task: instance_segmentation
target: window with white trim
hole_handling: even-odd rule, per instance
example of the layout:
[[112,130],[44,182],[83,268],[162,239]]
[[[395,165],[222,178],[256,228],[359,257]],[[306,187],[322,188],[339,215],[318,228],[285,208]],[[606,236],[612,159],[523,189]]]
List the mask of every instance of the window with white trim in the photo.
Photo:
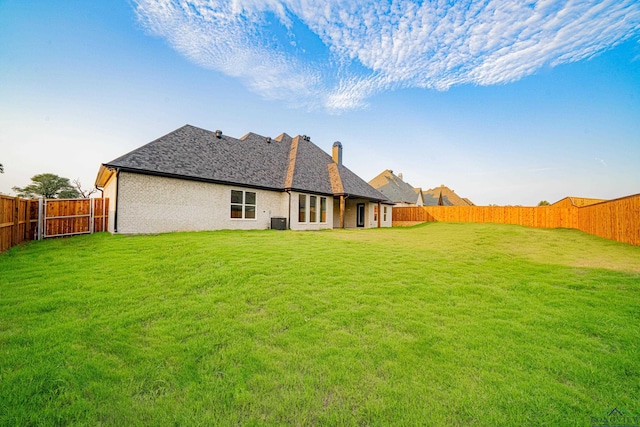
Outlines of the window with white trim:
[[326,215],[327,211],[327,198],[325,197],[321,197],[320,200],[320,222],[322,223],[326,223],[327,221]]
[[315,196],[311,195],[310,197],[309,195],[309,222],[317,222],[317,196]]
[[231,190],[231,204],[230,217],[233,219],[256,219],[256,192],[237,190]]
[[383,221],[386,222],[387,220],[387,206],[384,206],[383,209]]
[[298,223],[304,223],[308,222],[311,223],[327,223],[327,197],[323,197],[312,195],[298,194]]
[[302,223],[306,222],[306,202],[307,196],[303,194],[299,194],[299,202],[298,223]]

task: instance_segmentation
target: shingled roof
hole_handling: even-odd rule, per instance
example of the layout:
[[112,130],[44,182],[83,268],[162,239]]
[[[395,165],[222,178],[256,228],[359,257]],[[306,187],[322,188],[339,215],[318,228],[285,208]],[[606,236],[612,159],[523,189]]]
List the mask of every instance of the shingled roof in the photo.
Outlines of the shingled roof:
[[466,198],[463,199],[452,190],[444,185],[439,186],[441,187],[436,187],[423,192],[424,206],[437,206],[442,199],[442,206],[474,206],[473,202]]
[[[332,157],[306,138],[300,136],[292,137],[284,133],[272,139],[251,132],[239,139],[189,125],[186,125],[174,131],[107,163],[103,164],[96,180],[96,186],[103,187],[109,177],[105,170],[116,169],[131,172],[192,180],[282,191],[289,190],[331,195],[344,195],[364,198],[385,203],[392,203],[385,196],[373,188],[346,167],[334,163]],[[334,173],[330,174],[330,164],[333,164]],[[342,191],[337,193],[334,188]]]
[[392,170],[387,169],[371,180],[369,182],[370,185],[375,188],[395,203],[405,203],[416,204],[421,196],[417,190],[400,177],[395,175]]

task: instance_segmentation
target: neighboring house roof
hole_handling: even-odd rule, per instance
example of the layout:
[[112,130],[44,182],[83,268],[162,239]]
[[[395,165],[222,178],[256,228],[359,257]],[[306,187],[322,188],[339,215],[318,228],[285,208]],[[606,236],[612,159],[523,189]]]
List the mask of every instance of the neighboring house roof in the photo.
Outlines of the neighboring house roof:
[[387,169],[371,180],[369,182],[370,185],[375,188],[395,203],[407,203],[416,204],[421,196],[420,192],[409,184],[402,180],[402,178],[394,174],[392,170]]
[[591,205],[599,203],[606,201],[605,199],[600,199],[575,197],[568,196],[552,204],[554,206],[565,204],[572,205],[578,207],[582,207]]
[[[251,132],[239,139],[188,125],[174,131],[126,154],[102,165],[95,184],[100,187],[105,185],[109,176],[108,170],[119,169],[125,171],[185,179],[283,191],[288,190],[325,194],[361,197],[385,203],[392,203],[384,195],[377,191],[344,166],[335,164],[331,156],[303,136],[291,137],[284,133],[272,139]],[[330,166],[334,164],[335,173],[331,175]],[[336,194],[334,187],[343,190]]]
[[439,186],[441,187],[436,187],[423,192],[424,206],[436,206],[440,205],[445,206],[474,206],[473,202],[465,198],[464,199],[459,196],[452,190],[444,185]]

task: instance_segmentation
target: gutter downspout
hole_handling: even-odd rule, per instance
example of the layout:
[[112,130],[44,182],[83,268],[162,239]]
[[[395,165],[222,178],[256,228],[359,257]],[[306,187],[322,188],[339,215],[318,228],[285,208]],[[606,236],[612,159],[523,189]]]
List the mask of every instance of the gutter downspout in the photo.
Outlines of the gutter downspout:
[[120,180],[119,178],[120,168],[116,168],[116,186],[115,199],[114,220],[114,234],[116,234],[118,229],[118,211],[119,205],[118,200],[119,192]]

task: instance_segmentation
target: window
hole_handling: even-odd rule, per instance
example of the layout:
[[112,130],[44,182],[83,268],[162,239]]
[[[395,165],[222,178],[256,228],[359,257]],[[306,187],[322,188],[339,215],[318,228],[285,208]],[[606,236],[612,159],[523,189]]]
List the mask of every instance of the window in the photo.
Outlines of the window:
[[325,197],[321,197],[320,200],[320,222],[325,223],[326,221],[327,200],[327,198]]
[[306,220],[306,195],[299,195],[299,209],[298,222],[302,223],[307,221]]
[[317,222],[317,196],[309,196],[309,222]]
[[374,205],[374,210],[373,221],[376,222],[378,221],[378,206],[376,205]]
[[256,193],[254,192],[237,190],[231,190],[231,219],[256,219]]
[[383,221],[386,222],[387,220],[387,206],[384,206],[383,209]]

